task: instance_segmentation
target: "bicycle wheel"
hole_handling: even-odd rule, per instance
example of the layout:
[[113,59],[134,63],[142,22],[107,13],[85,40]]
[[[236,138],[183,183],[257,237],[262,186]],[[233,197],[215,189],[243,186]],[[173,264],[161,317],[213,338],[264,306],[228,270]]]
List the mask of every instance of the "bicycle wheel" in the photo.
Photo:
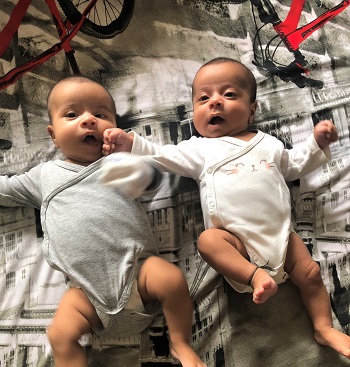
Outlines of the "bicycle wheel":
[[[135,3],[135,0],[98,0],[84,21],[80,29],[84,33],[93,37],[102,39],[111,38],[125,30],[129,23],[132,17]],[[83,12],[90,0],[58,0],[62,10],[70,22],[74,25],[81,19]]]

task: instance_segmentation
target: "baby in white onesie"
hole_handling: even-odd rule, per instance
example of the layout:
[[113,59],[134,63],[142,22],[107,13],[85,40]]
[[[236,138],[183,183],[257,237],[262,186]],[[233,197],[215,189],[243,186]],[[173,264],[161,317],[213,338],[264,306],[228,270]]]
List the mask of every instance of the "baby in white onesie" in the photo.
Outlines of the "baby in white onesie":
[[[329,346],[350,359],[350,337],[337,330],[333,326],[328,292],[322,280],[318,264],[313,260],[304,243],[293,230],[291,220],[290,193],[285,181],[292,181],[316,169],[330,159],[329,145],[339,138],[332,121],[321,121],[316,125],[312,134],[301,149],[286,149],[279,140],[260,131],[249,129],[256,111],[256,82],[253,73],[238,61],[226,58],[216,58],[203,65],[196,74],[192,87],[193,105],[193,123],[201,137],[193,137],[176,145],[157,146],[133,132],[128,134],[120,129],[105,130],[104,154],[126,151],[140,155],[139,159],[144,159],[143,155],[149,155],[160,169],[195,179],[200,187],[201,202],[206,230],[198,238],[198,249],[202,257],[239,292],[253,291],[253,301],[258,304],[265,302],[276,293],[279,284],[289,277],[300,290],[302,299],[313,323],[316,342]],[[113,154],[105,167],[104,180],[113,185],[119,185],[124,174],[114,168]]]

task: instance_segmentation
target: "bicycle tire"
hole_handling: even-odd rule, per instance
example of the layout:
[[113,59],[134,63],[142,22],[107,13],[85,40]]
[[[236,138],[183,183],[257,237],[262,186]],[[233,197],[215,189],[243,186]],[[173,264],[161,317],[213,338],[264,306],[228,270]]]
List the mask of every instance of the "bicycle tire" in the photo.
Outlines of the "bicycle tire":
[[[87,17],[84,21],[80,29],[83,33],[96,38],[103,39],[112,38],[126,29],[133,15],[135,0],[107,0],[103,1],[98,1]],[[71,24],[73,25],[79,22],[88,0],[58,0],[60,7]]]

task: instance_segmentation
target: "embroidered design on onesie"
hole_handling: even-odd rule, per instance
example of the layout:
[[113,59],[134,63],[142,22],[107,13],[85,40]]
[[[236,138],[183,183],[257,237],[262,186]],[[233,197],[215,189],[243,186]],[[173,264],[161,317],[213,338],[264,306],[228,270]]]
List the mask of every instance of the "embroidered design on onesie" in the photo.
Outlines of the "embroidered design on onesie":
[[261,159],[263,160],[260,160],[259,164],[254,164],[248,165],[241,163],[235,163],[233,168],[231,169],[226,169],[227,175],[233,174],[237,174],[241,171],[250,172],[256,172],[263,169],[267,169],[268,170],[276,166],[274,164],[273,162],[269,162],[265,159]]

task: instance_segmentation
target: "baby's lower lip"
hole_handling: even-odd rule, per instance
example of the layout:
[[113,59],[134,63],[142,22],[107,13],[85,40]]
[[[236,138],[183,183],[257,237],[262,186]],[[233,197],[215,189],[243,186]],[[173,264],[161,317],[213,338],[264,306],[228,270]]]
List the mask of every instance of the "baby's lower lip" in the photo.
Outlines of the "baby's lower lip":
[[209,125],[209,127],[214,129],[215,128],[217,127],[218,128],[222,126],[224,124],[221,122],[219,123],[209,123],[208,127]]

